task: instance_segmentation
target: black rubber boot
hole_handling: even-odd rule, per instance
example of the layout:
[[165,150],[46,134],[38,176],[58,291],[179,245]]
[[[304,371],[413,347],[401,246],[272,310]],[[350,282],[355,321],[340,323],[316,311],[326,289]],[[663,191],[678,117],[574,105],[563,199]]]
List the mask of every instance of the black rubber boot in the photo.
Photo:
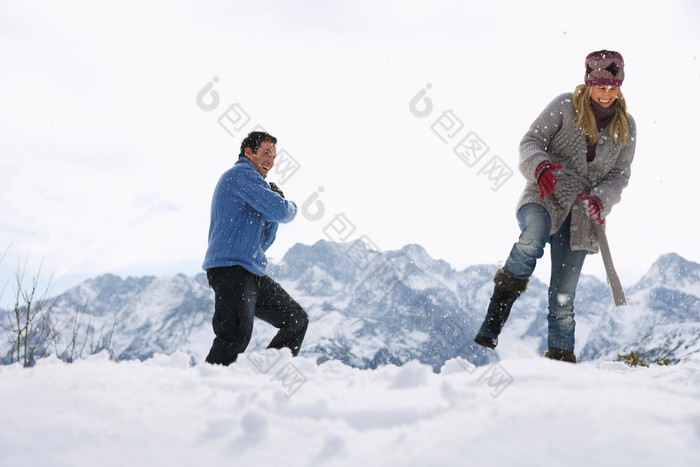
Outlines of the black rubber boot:
[[486,316],[474,340],[479,345],[492,349],[496,347],[498,343],[498,337],[505,323],[509,316],[512,306],[515,301],[526,289],[529,279],[525,279],[514,277],[500,268],[496,273],[494,280],[495,285]]
[[545,352],[544,356],[547,358],[560,361],[567,362],[575,364],[577,360],[575,354],[569,351],[558,349],[550,349]]

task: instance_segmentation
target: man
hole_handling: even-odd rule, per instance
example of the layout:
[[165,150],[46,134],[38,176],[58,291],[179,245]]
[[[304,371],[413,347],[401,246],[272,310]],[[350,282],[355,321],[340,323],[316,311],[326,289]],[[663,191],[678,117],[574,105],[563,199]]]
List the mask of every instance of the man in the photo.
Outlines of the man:
[[254,317],[257,317],[280,329],[267,348],[289,348],[294,356],[298,354],[308,325],[307,313],[283,289],[279,284],[266,275],[267,260],[265,252],[275,240],[278,224],[293,221],[297,212],[296,203],[285,199],[281,190],[273,183],[268,184],[265,179],[273,166],[276,155],[276,138],[266,132],[251,132],[242,142],[238,161],[220,178],[213,195],[208,245],[203,265],[210,285],[215,293],[215,311],[212,323],[215,337],[206,361],[213,364],[229,365],[247,348],[252,336]]

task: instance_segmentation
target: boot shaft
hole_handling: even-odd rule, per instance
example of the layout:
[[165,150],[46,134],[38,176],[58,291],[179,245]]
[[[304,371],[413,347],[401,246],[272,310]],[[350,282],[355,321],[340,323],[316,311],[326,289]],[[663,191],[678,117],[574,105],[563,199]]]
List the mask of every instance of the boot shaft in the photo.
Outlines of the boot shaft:
[[498,269],[494,278],[494,290],[489,305],[485,319],[475,339],[478,344],[490,348],[495,348],[498,341],[498,337],[510,314],[511,309],[515,301],[526,288],[529,280],[515,277],[506,272],[502,269]]

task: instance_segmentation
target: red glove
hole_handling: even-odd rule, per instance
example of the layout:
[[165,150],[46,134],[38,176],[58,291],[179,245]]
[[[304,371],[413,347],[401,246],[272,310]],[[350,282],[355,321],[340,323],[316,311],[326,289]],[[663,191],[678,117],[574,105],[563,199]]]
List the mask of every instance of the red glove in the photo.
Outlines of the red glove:
[[601,225],[605,225],[605,220],[601,216],[603,205],[601,201],[598,197],[579,193],[577,196],[579,200],[581,200],[588,216],[592,220],[596,221]]
[[542,199],[552,194],[557,183],[557,180],[553,173],[553,171],[562,169],[562,164],[554,163],[547,161],[541,163],[537,166],[535,175],[539,188],[539,198]]

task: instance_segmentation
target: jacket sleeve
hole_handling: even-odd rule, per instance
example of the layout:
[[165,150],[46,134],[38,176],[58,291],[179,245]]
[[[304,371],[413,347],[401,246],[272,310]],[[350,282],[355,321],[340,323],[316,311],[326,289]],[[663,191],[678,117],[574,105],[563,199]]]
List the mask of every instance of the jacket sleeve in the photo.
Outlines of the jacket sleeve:
[[563,120],[563,110],[564,105],[571,105],[571,95],[563,94],[553,100],[542,112],[535,120],[522,139],[520,145],[520,157],[519,168],[524,177],[530,181],[536,182],[535,177],[535,172],[538,165],[545,161],[550,161],[550,158],[546,151],[550,144],[552,139],[561,128]]
[[603,179],[599,184],[592,188],[591,194],[597,196],[601,201],[603,205],[602,216],[605,217],[610,213],[612,207],[621,200],[621,194],[624,188],[628,185],[631,172],[631,166],[634,156],[636,145],[636,125],[632,117],[628,116],[630,123],[630,133],[628,142],[622,149],[617,159],[613,168]]
[[291,222],[295,217],[297,213],[297,205],[292,201],[286,200],[278,194],[271,190],[269,186],[255,169],[251,169],[242,171],[239,180],[241,184],[238,194],[244,201],[261,214],[264,220],[268,222],[283,223]]
[[263,233],[262,238],[262,243],[261,247],[263,251],[267,251],[273,243],[275,239],[279,224],[276,222],[270,222],[264,221]]

